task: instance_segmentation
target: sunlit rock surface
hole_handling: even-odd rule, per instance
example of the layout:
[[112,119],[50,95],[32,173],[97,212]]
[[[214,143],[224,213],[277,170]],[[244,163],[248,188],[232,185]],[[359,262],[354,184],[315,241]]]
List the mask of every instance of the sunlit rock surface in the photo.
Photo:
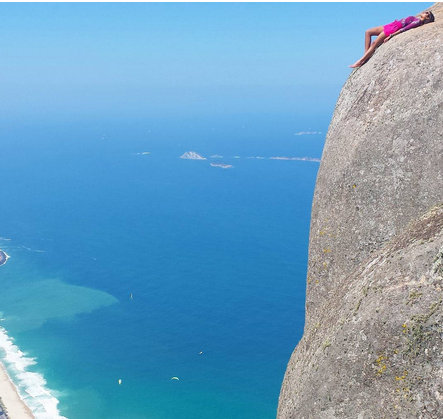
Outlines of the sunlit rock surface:
[[352,72],[341,92],[328,133],[316,185],[311,221],[306,308],[306,324],[303,338],[290,359],[279,398],[278,418],[316,419],[342,418],[357,419],[408,418],[439,419],[443,417],[443,348],[442,344],[443,224],[443,114],[443,5],[438,3],[432,7],[436,21],[400,35],[385,43],[363,67]]

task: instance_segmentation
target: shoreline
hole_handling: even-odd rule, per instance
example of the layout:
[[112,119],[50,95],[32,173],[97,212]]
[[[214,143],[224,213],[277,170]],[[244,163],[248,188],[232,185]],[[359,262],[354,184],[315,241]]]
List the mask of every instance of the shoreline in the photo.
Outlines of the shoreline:
[[0,362],[0,395],[2,404],[6,410],[7,417],[11,419],[35,419],[35,418],[31,410],[21,398],[16,387],[10,378],[5,369],[4,365]]

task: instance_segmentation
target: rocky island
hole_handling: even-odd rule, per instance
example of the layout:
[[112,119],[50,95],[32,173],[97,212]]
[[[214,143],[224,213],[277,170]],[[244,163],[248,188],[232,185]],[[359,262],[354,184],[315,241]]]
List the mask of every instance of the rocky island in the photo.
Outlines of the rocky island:
[[211,166],[215,167],[219,167],[223,169],[226,169],[233,168],[233,165],[226,164],[222,163],[210,163]]
[[320,162],[320,159],[316,158],[308,157],[290,157],[278,156],[276,157],[271,157],[268,159],[275,160],[279,160],[298,161],[305,161],[316,162]]
[[0,250],[0,266],[6,263],[7,259],[8,259],[8,255],[4,252]]
[[313,131],[301,131],[293,134],[296,136],[307,135],[317,135],[321,134],[321,132]]
[[206,158],[200,155],[195,152],[191,151],[187,152],[186,152],[179,158],[184,159],[201,160],[206,160]]
[[315,189],[311,218],[306,300],[306,320],[303,338],[296,347],[288,364],[279,399],[277,419],[443,419],[443,156],[443,3],[436,3],[432,8],[436,22],[406,32],[381,46],[366,64],[352,72],[341,91],[327,135]]

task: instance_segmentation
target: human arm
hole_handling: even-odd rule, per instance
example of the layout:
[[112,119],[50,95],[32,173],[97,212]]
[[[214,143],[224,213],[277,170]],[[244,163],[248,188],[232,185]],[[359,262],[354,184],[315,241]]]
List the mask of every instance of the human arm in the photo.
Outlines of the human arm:
[[385,42],[389,41],[393,37],[403,32],[402,31],[403,28],[399,30],[385,38],[383,42],[385,43]]
[[422,25],[422,21],[419,19],[412,16],[409,17],[401,20],[403,27],[394,33],[389,36],[385,38],[384,42],[386,42],[392,38],[392,37],[411,29],[415,28]]
[[414,17],[410,17],[405,19],[402,21],[403,27],[397,32],[400,32],[401,33],[414,28],[421,26],[422,22],[420,19]]

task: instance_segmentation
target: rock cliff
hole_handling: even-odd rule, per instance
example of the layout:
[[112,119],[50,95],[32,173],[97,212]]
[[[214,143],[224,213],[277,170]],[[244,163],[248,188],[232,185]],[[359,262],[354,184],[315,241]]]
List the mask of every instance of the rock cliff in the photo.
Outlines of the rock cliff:
[[277,419],[323,419],[443,418],[443,173],[443,4],[437,2],[431,9],[435,16],[435,22],[404,33],[383,44],[364,66],[352,72],[340,94],[328,132],[315,190],[311,222],[307,286],[305,331],[288,364],[279,400]]

